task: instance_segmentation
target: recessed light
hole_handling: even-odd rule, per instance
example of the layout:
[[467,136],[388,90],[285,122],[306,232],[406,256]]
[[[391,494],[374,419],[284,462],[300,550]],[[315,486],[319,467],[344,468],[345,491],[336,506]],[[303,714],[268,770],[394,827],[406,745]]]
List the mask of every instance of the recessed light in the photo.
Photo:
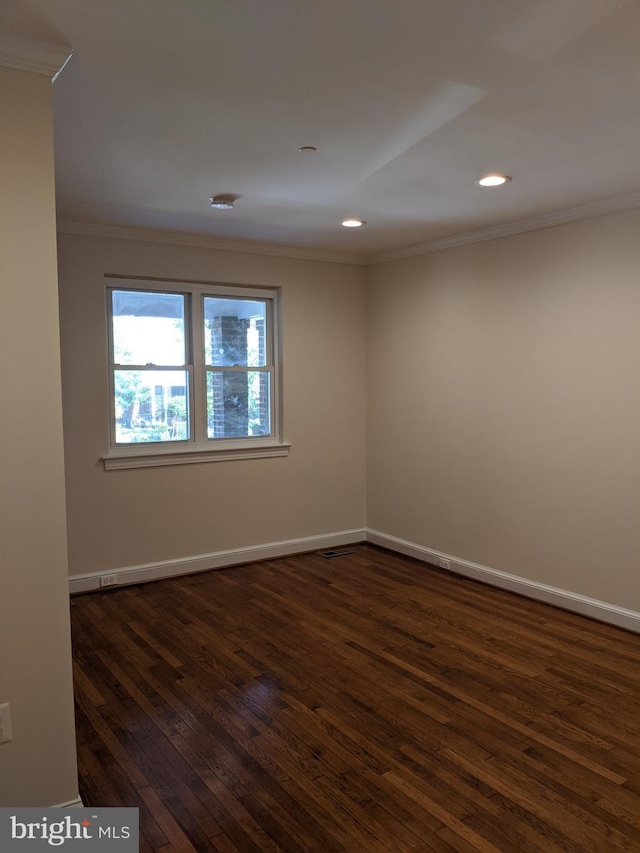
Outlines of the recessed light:
[[360,227],[366,224],[366,221],[359,219],[346,219],[342,221],[342,225],[346,227],[352,227],[350,228]]
[[311,145],[307,146],[303,146],[298,149],[300,153],[311,153],[317,151],[317,148],[314,146],[309,146]]
[[490,174],[475,180],[474,183],[479,186],[486,187],[494,187],[503,185],[511,181],[511,177],[498,174]]
[[234,198],[228,196],[222,195],[218,195],[210,198],[211,207],[218,210],[224,210],[233,209],[234,205]]

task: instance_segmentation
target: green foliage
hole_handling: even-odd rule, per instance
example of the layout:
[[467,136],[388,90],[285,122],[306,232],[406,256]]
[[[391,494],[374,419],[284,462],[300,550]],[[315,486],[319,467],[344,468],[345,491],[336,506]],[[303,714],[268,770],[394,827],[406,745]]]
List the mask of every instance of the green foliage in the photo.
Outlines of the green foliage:
[[142,383],[140,372],[136,371],[115,371],[114,384],[116,411],[116,419],[124,429],[131,429],[134,421],[141,409],[149,409],[151,398],[150,388]]

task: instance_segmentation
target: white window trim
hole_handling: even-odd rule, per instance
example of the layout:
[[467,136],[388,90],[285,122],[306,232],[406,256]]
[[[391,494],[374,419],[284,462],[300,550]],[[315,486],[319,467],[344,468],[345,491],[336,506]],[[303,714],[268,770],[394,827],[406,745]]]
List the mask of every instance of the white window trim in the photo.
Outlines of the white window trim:
[[[282,383],[279,288],[255,287],[221,283],[212,283],[106,276],[105,280],[107,335],[108,348],[107,359],[109,398],[109,450],[102,457],[105,470],[115,470],[288,456],[291,444],[282,439],[282,408],[281,387]],[[125,288],[190,294],[193,307],[190,311],[189,334],[193,336],[193,366],[188,369],[192,376],[192,399],[190,404],[192,429],[192,439],[178,442],[115,444],[114,433],[114,398],[111,343],[111,314],[109,295],[112,288]],[[269,321],[272,331],[269,339],[272,382],[271,409],[272,435],[227,439],[198,438],[196,419],[199,414],[204,415],[205,397],[203,378],[206,367],[195,356],[196,347],[202,349],[202,331],[197,325],[202,319],[202,298],[206,295],[269,300]]]
[[114,451],[102,457],[105,470],[116,470],[136,468],[157,467],[201,463],[288,456],[292,444],[285,442],[274,443],[248,447],[244,444],[232,448],[229,443],[226,447],[208,450],[185,448],[171,452],[165,450],[143,453],[121,453]]

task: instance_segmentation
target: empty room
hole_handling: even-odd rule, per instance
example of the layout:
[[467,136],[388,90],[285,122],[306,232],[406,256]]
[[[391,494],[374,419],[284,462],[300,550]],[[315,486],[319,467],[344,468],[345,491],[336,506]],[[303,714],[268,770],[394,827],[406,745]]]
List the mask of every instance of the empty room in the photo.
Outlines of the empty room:
[[56,813],[88,832],[93,814],[136,814],[136,848],[147,853],[202,851],[482,851],[640,851],[640,344],[640,100],[640,7],[635,0],[430,0],[392,3],[387,0],[115,0],[4,0],[0,8],[1,320],[3,415],[0,631],[0,848],[20,850],[21,838],[2,834],[33,809],[42,836]]

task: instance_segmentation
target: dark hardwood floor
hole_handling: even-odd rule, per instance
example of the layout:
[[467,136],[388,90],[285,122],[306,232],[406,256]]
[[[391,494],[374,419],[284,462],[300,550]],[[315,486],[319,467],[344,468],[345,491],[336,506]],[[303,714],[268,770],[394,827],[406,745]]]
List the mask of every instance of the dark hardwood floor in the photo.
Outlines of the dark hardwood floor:
[[640,636],[452,575],[370,546],[357,545],[350,556],[328,559],[310,554],[75,597],[72,609],[81,795],[86,805],[140,807],[141,851],[385,851],[595,851],[640,850]]

